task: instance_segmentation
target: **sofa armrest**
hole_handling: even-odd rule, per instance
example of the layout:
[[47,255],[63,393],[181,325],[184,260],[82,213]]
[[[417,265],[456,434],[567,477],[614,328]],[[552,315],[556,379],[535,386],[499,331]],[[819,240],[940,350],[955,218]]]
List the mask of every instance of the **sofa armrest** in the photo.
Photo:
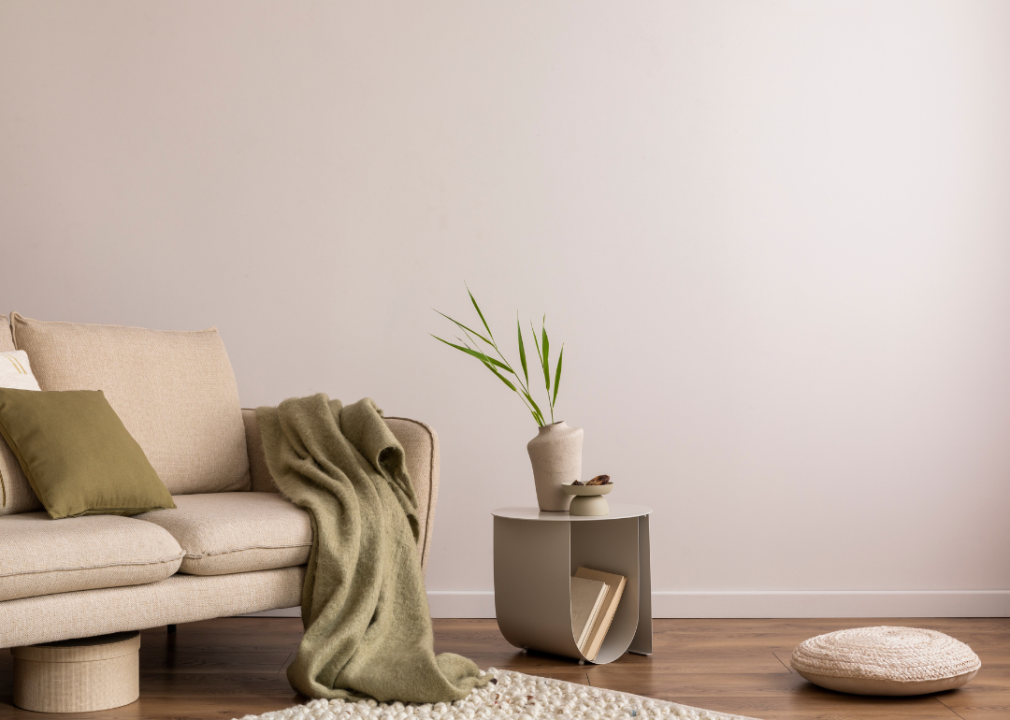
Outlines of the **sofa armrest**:
[[[404,449],[407,468],[413,483],[418,502],[418,518],[420,526],[418,549],[423,572],[426,570],[431,540],[439,477],[439,447],[437,435],[430,426],[415,420],[393,417],[386,419],[387,424]],[[255,410],[243,408],[242,415],[244,420],[252,486],[252,490],[258,492],[279,492],[267,466]]]

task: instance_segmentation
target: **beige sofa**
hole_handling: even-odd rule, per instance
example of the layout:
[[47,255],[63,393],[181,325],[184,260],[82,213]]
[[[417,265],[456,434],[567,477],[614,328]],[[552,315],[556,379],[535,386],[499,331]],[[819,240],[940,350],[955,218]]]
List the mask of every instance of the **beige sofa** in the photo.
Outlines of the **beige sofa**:
[[[122,327],[35,321],[14,314],[0,317],[0,351],[24,350],[42,390],[101,389],[175,498],[177,508],[130,517],[92,516],[53,520],[45,513],[5,442],[0,438],[0,647],[11,647],[297,606],[312,537],[308,515],[279,496],[266,466],[254,411],[241,409],[234,375],[217,329],[197,332],[164,332]],[[418,550],[423,568],[427,561],[438,483],[438,440],[431,427],[409,419],[388,418],[388,425],[403,445],[419,502],[420,535]]]

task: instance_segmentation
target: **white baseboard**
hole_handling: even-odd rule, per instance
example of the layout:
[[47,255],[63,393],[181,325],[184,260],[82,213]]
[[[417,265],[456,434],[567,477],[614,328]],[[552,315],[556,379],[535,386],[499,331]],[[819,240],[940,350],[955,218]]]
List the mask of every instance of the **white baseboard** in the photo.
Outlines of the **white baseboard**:
[[1010,590],[992,591],[783,591],[717,592],[657,592],[653,594],[653,616],[657,618],[808,618],[913,617],[1010,617]]
[[428,591],[429,609],[433,618],[495,618],[496,614],[493,591]]
[[[1010,590],[985,591],[823,591],[671,592],[654,592],[652,601],[654,618],[761,618],[904,617],[1010,617]],[[495,618],[494,596],[492,591],[428,591],[430,614],[435,618]],[[253,614],[262,617],[300,617],[300,608],[293,608]]]

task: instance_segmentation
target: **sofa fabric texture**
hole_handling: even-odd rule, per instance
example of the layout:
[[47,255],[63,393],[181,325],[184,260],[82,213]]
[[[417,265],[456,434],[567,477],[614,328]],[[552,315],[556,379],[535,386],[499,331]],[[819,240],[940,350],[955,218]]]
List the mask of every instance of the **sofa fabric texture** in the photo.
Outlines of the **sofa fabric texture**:
[[4,352],[16,350],[12,337],[8,316],[4,315],[0,315],[0,352]]
[[101,391],[66,391],[46,392],[0,388],[0,432],[17,458],[32,487],[53,519],[86,515],[133,515],[150,510],[175,507],[171,496],[151,466],[142,449],[127,431]]
[[[40,509],[42,505],[36,496],[22,470],[19,461],[0,434],[0,516]],[[30,360],[25,352],[14,349],[6,316],[0,316],[0,388],[40,390],[31,368]]]
[[180,546],[167,531],[155,525],[113,515],[101,515],[53,520],[44,512],[34,512],[3,518],[0,525],[0,602],[100,588],[129,586],[158,582],[171,576],[178,570],[184,554]]
[[0,435],[0,516],[11,515],[38,510],[44,508],[32,489],[20,466],[19,462],[13,452],[8,446],[5,440]]
[[270,492],[275,493],[279,492],[267,466],[258,420],[254,409],[242,409],[242,415],[245,428],[251,480],[251,487],[254,492]]
[[[163,626],[170,623],[186,623],[298,605],[304,577],[304,567],[206,577],[177,574],[159,582],[133,586],[73,592],[0,602],[0,646],[5,648]],[[134,519],[116,518],[125,522],[140,523]]]
[[312,543],[312,529],[309,515],[277,494],[268,492],[240,492],[189,495],[175,497],[177,509],[150,512],[135,517],[165,528],[179,544],[185,553],[179,572],[196,575],[221,575],[298,566],[307,563]]
[[158,331],[130,327],[37,321],[13,313],[10,318],[15,346],[27,352],[40,385],[43,391],[80,390],[103,390],[109,402],[171,493],[182,494],[247,490],[250,484],[245,436],[236,382],[224,345],[216,329],[192,332]]

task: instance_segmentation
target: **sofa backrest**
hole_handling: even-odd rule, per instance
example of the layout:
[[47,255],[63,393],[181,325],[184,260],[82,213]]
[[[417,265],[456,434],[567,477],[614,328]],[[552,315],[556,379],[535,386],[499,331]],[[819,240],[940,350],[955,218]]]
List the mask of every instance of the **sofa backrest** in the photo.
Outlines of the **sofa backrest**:
[[249,464],[237,385],[224,345],[216,328],[196,332],[158,331],[130,327],[37,321],[12,313],[10,319],[15,347],[26,352],[42,391],[77,390],[101,390],[136,440],[171,493],[184,494],[245,490],[250,488]]

